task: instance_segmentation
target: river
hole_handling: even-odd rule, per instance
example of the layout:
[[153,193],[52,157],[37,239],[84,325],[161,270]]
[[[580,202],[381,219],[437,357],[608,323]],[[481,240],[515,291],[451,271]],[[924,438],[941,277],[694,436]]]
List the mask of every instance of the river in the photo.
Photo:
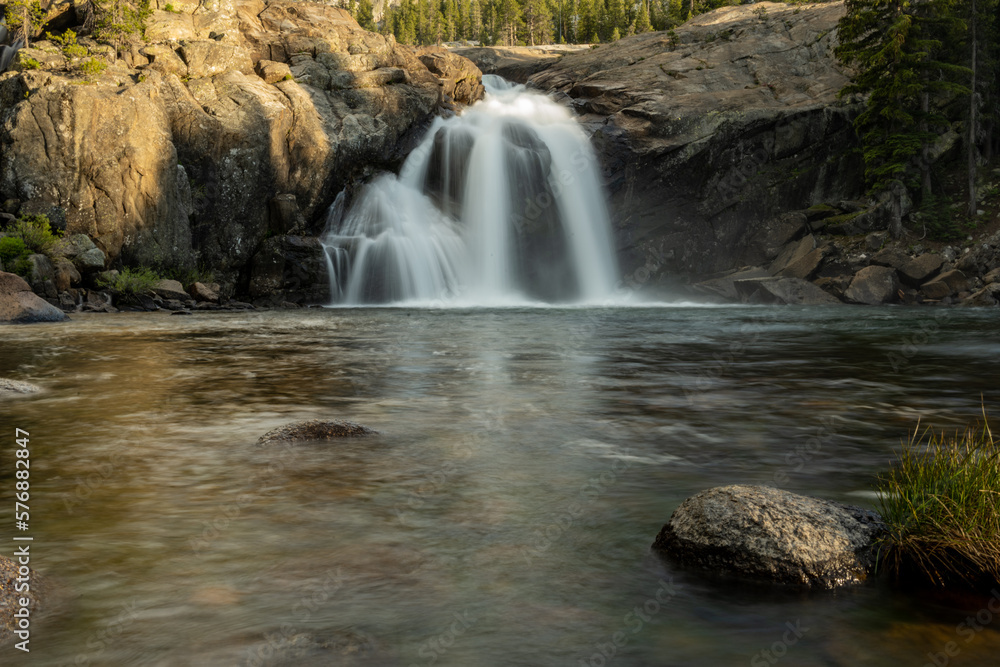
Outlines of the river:
[[[690,307],[641,308],[333,309],[170,316],[166,314],[75,315],[67,324],[5,327],[0,342],[0,376],[41,384],[43,393],[2,403],[3,431],[31,431],[33,566],[48,578],[48,611],[33,624],[30,665],[623,665],[845,665],[923,665],[955,640],[962,665],[995,665],[1000,651],[1000,621],[967,638],[956,627],[985,600],[934,597],[872,584],[832,593],[801,594],[715,579],[672,567],[652,555],[648,547],[677,504],[694,492],[723,483],[761,483],[870,507],[872,481],[914,424],[959,428],[1000,403],[1000,315],[993,309]],[[309,418],[351,419],[381,431],[378,437],[291,446],[257,447],[256,438],[277,425]],[[2,447],[1,497],[13,505],[12,441]]]

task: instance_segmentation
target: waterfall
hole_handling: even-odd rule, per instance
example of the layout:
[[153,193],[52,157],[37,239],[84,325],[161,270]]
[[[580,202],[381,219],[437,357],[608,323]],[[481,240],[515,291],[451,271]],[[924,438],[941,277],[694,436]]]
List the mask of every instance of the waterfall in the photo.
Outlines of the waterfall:
[[529,302],[570,303],[602,303],[613,297],[618,274],[603,188],[589,140],[567,109],[545,97],[493,75],[483,76],[486,98],[455,117],[435,120],[426,138],[407,158],[399,175],[385,174],[368,183],[346,215],[341,196],[331,208],[324,237],[332,305],[349,305],[441,301],[469,305],[499,305]]

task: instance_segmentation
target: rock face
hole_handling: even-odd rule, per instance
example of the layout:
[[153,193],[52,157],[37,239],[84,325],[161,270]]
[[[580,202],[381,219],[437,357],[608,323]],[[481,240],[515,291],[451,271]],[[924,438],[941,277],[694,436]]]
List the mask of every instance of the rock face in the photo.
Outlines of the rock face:
[[733,485],[709,489],[687,499],[678,508],[656,538],[653,549],[683,564],[719,573],[809,588],[827,589],[863,581],[873,572],[878,540],[885,529],[878,515],[874,512],[829,501],[790,493],[767,487]]
[[[395,168],[439,109],[439,81],[408,47],[361,29],[345,10],[323,3],[286,0],[203,0],[179,3],[177,11],[154,11],[146,29],[148,44],[89,80],[58,62],[48,69],[5,73],[0,80],[0,201],[17,200],[21,213],[41,213],[64,220],[68,235],[86,235],[96,243],[101,266],[89,260],[85,270],[100,270],[119,257],[127,263],[172,269],[208,266],[227,284],[239,286],[248,280],[249,266],[270,228],[270,200],[278,195],[291,195],[313,235],[322,231],[323,214],[339,190],[380,168]],[[463,71],[460,86],[468,103],[481,97],[478,69],[462,58],[449,54],[450,71]]]
[[332,421],[316,420],[288,424],[272,430],[265,434],[257,441],[257,445],[266,445],[285,442],[289,443],[328,440],[349,437],[357,437],[377,434],[377,431],[356,423],[337,420]]
[[870,266],[863,269],[856,274],[845,292],[845,298],[849,301],[860,304],[873,305],[885,304],[896,299],[899,283],[894,269],[882,266]]
[[29,284],[17,275],[10,273],[0,272],[0,322],[19,323],[54,322],[66,320],[66,316],[60,309],[47,302],[33,292]]
[[833,56],[837,22],[844,10],[841,3],[794,6],[765,2],[724,8],[697,17],[675,29],[675,39],[663,32],[641,34],[566,57],[530,78],[529,83],[544,90],[566,93],[590,130],[609,183],[617,239],[626,272],[643,263],[666,275],[700,275],[771,262],[777,249],[762,242],[778,213],[853,198],[864,191],[852,122],[856,109],[840,102],[836,95],[849,79]]
[[536,47],[475,47],[455,49],[453,52],[470,60],[485,74],[495,74],[515,83],[526,83],[531,76],[551,66],[566,54],[589,50],[589,45],[549,45]]

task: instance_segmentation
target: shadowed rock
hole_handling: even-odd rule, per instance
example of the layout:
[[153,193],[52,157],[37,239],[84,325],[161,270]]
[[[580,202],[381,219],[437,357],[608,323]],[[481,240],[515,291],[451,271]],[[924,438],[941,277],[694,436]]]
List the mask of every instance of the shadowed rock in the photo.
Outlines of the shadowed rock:
[[257,445],[265,445],[286,442],[293,443],[335,439],[349,437],[359,437],[377,434],[377,431],[356,423],[338,420],[313,420],[284,425],[268,432],[258,440]]
[[657,536],[653,549],[683,564],[719,573],[809,588],[828,589],[864,581],[874,571],[878,540],[886,529],[879,515],[873,511],[766,487],[735,485],[713,488],[699,493],[683,502]]
[[21,323],[51,322],[62,321],[67,319],[65,314],[58,308],[47,302],[32,292],[28,283],[18,276],[11,273],[0,272],[0,322]]

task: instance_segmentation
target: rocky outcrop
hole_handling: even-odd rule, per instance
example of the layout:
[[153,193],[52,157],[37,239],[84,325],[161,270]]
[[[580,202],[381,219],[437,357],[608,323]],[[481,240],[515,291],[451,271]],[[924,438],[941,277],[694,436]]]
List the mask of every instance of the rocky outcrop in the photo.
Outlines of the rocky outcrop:
[[484,91],[481,80],[482,74],[478,68],[469,60],[454,53],[442,47],[428,46],[417,49],[417,55],[420,60],[439,80],[442,94],[447,96],[448,100],[464,104],[471,104],[483,97]]
[[866,580],[874,570],[879,540],[886,529],[876,512],[821,499],[799,495],[767,487],[734,485],[709,489],[687,499],[678,508],[656,538],[652,549],[679,563],[717,573],[808,588],[829,589]]
[[454,53],[470,60],[485,74],[495,74],[515,83],[526,83],[531,76],[553,65],[563,56],[572,53],[589,50],[590,45],[548,45],[533,47],[471,47],[454,49]]
[[[104,259],[101,268],[116,262],[182,270],[209,266],[231,291],[245,291],[253,258],[274,225],[270,203],[277,196],[292,197],[299,215],[314,235],[322,230],[324,211],[345,186],[381,168],[395,168],[439,109],[439,78],[418,59],[413,50],[377,34],[362,31],[346,11],[325,3],[284,0],[208,0],[177,4],[176,11],[153,11],[146,34],[149,44],[136,49],[98,75],[87,76],[62,61],[47,69],[10,72],[0,76],[0,201],[16,201],[21,213],[45,213],[70,233],[91,238]],[[462,71],[454,92],[470,103],[481,94],[474,65],[449,53],[449,72]],[[43,40],[32,46],[55,57],[59,50]]]
[[864,190],[852,121],[857,109],[838,100],[838,93],[849,78],[833,56],[837,22],[844,10],[841,2],[798,6],[764,2],[723,8],[694,18],[670,33],[647,33],[567,56],[529,79],[530,85],[567,94],[590,130],[609,183],[616,235],[626,273],[644,265],[655,275],[701,275],[772,262],[783,243],[766,242],[781,213],[823,203],[852,199]]
[[329,440],[350,437],[358,437],[377,434],[377,431],[353,422],[336,420],[332,421],[318,420],[312,420],[303,422],[288,424],[272,430],[260,437],[256,444],[261,445]]
[[17,275],[10,273],[0,272],[0,322],[19,323],[56,322],[65,320],[66,316],[60,309],[47,302],[33,292],[30,285]]

